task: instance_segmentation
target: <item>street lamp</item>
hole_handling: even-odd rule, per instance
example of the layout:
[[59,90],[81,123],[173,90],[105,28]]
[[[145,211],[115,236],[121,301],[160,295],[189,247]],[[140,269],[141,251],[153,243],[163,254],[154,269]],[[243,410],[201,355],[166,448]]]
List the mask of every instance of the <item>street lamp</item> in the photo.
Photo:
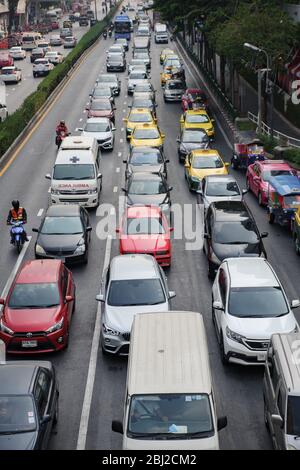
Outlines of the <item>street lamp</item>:
[[245,42],[244,47],[255,51],[264,53],[266,57],[267,63],[267,67],[263,69],[258,69],[258,133],[262,132],[261,131],[262,116],[261,109],[261,84],[262,76],[266,71],[266,93],[271,95],[270,98],[270,133],[273,138],[273,84],[269,84],[269,73],[271,70],[270,65],[270,61],[268,53],[263,49],[256,46],[252,44]]

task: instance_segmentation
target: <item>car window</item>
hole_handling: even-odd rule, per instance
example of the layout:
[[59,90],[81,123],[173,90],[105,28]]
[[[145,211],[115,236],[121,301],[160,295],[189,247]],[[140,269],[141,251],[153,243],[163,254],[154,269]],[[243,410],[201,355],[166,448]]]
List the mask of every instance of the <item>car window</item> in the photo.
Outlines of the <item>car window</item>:
[[49,391],[50,387],[50,378],[48,374],[43,370],[41,369],[38,374],[37,379],[37,380],[34,392],[34,396],[39,416],[41,418],[43,417],[45,413],[48,400]]
[[64,266],[62,272],[61,277],[61,281],[62,293],[62,297],[64,300],[67,294],[68,280],[68,273],[65,267]]
[[226,302],[227,286],[227,282],[225,273],[224,269],[221,268],[219,272],[219,277],[218,279],[219,283],[219,287],[221,299],[222,303],[224,307],[226,306]]
[[110,282],[108,297],[107,301],[110,306],[127,306],[150,305],[154,305],[166,302],[166,300],[163,288],[160,279],[140,279],[118,280],[114,280]]
[[284,420],[285,418],[286,413],[285,410],[285,399],[282,391],[279,387],[277,399],[277,405],[279,413]]

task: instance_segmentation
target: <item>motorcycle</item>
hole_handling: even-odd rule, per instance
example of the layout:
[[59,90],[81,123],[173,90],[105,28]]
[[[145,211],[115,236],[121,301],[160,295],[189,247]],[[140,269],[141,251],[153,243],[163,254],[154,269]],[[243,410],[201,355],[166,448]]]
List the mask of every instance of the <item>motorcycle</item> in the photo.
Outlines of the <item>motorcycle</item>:
[[107,32],[103,32],[103,37],[106,41],[107,37]]
[[67,133],[63,131],[59,132],[58,131],[56,135],[56,139],[55,141],[58,149],[59,149],[62,142],[66,136],[70,135],[70,133]]
[[11,229],[11,233],[12,243],[17,249],[17,250],[19,254],[21,250],[24,243],[24,226],[23,228],[24,222],[22,221],[12,221],[11,224],[12,225]]
[[108,34],[110,39],[112,36],[112,30],[109,30]]

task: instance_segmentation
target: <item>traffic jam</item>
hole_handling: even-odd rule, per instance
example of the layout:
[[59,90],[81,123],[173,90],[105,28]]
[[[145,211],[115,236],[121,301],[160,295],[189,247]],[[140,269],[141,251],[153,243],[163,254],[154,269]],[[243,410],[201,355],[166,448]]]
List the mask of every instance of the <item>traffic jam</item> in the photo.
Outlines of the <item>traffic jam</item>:
[[[233,380],[232,395],[243,387],[252,391],[250,400],[259,402],[253,419],[263,435],[262,446],[284,450],[300,450],[300,369],[294,355],[300,336],[297,318],[300,300],[287,289],[273,256],[269,257],[269,239],[284,232],[284,242],[292,245],[296,260],[300,253],[300,181],[298,171],[283,160],[269,159],[259,138],[236,144],[225,152],[221,125],[215,114],[212,94],[198,80],[167,25],[153,19],[151,2],[121,6],[97,46],[106,59],[91,90],[82,80],[78,86],[85,94],[84,112],[75,126],[60,118],[56,130],[53,166],[47,161],[41,164],[48,187],[48,205],[36,219],[22,200],[13,199],[7,218],[11,250],[18,261],[1,295],[0,349],[6,358],[0,365],[0,450],[55,449],[61,436],[60,420],[68,420],[66,388],[70,390],[63,368],[74,349],[80,349],[81,334],[77,318],[83,315],[84,296],[92,298],[94,313],[88,324],[91,340],[85,354],[84,372],[90,380],[91,358],[95,357],[94,388],[97,392],[97,376],[105,389],[105,375],[115,371],[109,387],[118,388],[117,405],[109,401],[101,431],[107,438],[93,443],[79,417],[74,426],[79,434],[68,448],[106,448],[136,450],[166,449],[171,450],[236,448],[245,445],[226,440],[226,433],[241,433],[246,423],[239,423],[221,388],[220,380]],[[60,34],[53,34],[48,42],[33,33],[27,35],[34,44],[31,55],[33,77],[45,75],[64,58],[53,47],[76,47],[71,20],[66,20]],[[1,79],[18,81],[23,77],[18,67],[11,64],[1,70]],[[88,411],[91,429],[95,428],[97,398],[92,396]],[[23,46],[12,46],[9,56],[16,60],[25,58],[23,34]],[[123,179],[108,195],[107,189],[116,174]],[[195,248],[186,235],[195,225]],[[108,231],[96,224],[107,216]],[[99,274],[94,264],[100,256],[103,263]],[[76,405],[84,414],[86,397]],[[93,291],[84,272],[91,272]],[[115,382],[119,367],[122,371],[122,381]],[[64,109],[58,106],[56,115],[64,116]],[[32,256],[24,257],[30,243]],[[202,289],[206,299],[198,303]],[[99,366],[104,377],[99,379]]]

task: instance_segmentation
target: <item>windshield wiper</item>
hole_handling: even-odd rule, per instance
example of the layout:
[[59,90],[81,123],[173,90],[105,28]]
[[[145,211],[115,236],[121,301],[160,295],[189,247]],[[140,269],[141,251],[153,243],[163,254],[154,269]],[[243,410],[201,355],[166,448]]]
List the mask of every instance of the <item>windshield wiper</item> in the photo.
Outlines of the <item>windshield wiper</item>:
[[153,433],[137,433],[131,432],[132,437],[143,438],[149,438],[154,437],[158,438],[162,437],[166,437],[169,439],[181,439],[187,434],[182,434],[169,432],[159,433],[161,432]]

